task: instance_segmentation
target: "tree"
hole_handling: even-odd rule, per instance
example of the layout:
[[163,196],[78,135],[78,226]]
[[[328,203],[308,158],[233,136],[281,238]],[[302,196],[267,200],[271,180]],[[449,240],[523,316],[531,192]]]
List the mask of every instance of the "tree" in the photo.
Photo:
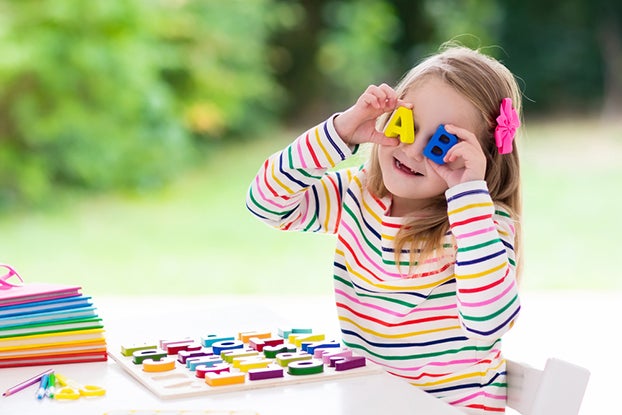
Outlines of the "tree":
[[504,21],[500,39],[507,53],[506,61],[522,79],[525,86],[526,112],[562,112],[567,111],[596,112],[603,109],[602,103],[606,101],[606,113],[620,113],[620,86],[622,74],[620,67],[620,29],[621,5],[610,0],[570,0],[562,2],[547,2],[511,0],[503,3]]
[[114,189],[141,190],[161,186],[201,157],[197,150],[219,137],[246,135],[275,120],[277,106],[283,94],[273,77],[268,62],[267,36],[280,24],[273,17],[272,0],[209,2],[194,0],[179,2],[168,1],[96,0],[77,2],[72,0],[18,1],[0,0],[0,196],[0,206],[21,202],[44,204],[54,196],[55,188],[67,187],[99,191]]
[[616,9],[612,3],[607,3],[609,7],[602,7],[600,16],[598,33],[601,47],[602,56],[604,63],[604,96],[602,113],[604,118],[619,121],[622,115],[622,19],[622,8],[618,1]]

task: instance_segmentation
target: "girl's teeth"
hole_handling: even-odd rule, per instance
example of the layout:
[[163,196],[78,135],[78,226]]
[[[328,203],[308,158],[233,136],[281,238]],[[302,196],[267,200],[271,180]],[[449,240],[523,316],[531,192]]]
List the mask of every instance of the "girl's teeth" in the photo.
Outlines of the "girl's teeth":
[[396,159],[396,164],[398,168],[402,170],[410,173],[410,174],[418,176],[422,174],[411,169]]
[[411,169],[403,164],[398,160],[396,160],[398,168],[399,168],[403,170],[407,171],[414,175],[416,172]]

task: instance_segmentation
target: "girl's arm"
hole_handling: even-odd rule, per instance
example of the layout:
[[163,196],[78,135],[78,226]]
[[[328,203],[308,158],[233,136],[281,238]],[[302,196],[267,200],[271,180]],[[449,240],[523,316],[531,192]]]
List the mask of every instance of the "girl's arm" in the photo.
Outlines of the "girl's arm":
[[481,180],[462,183],[446,190],[450,228],[456,240],[457,248],[455,271],[457,286],[457,303],[461,322],[466,332],[470,337],[491,338],[495,339],[500,337],[510,328],[520,309],[516,276],[516,261],[514,249],[515,229],[511,218],[504,211],[495,211],[495,207],[490,197],[485,181]]
[[348,183],[352,176],[353,170],[334,173],[326,173],[329,169],[352,154],[360,143],[370,142],[388,145],[398,145],[397,138],[389,138],[375,129],[375,121],[381,114],[392,111],[400,104],[412,108],[411,104],[403,102],[398,98],[396,92],[385,83],[379,86],[372,85],[367,88],[352,107],[304,133],[284,150],[271,156],[264,164],[253,181],[247,195],[247,207],[256,216],[268,224],[282,229],[324,232],[336,232],[341,210],[341,202]]
[[269,225],[285,230],[297,230],[335,233],[341,209],[341,201],[352,173],[349,169],[339,172],[326,172],[331,168],[351,155],[353,151],[340,137],[336,132],[333,121],[335,116],[300,135],[295,141],[282,151],[274,154],[266,160],[252,182],[247,194],[247,207],[251,213]]

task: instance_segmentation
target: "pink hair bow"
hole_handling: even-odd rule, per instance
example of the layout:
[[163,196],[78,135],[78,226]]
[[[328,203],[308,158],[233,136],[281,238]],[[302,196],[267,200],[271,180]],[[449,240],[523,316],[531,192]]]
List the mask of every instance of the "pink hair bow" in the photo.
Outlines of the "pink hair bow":
[[500,115],[496,118],[497,126],[494,133],[496,144],[500,154],[507,154],[512,152],[512,144],[516,131],[521,125],[517,112],[513,107],[511,98],[504,98],[501,103],[500,108]]

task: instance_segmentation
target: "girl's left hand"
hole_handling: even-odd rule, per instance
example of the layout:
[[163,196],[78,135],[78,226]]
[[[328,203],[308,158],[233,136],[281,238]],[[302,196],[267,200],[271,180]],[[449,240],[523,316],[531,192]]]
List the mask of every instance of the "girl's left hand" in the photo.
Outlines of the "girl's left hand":
[[484,180],[486,169],[486,157],[476,136],[468,130],[448,124],[444,126],[448,132],[455,135],[459,138],[459,142],[448,151],[444,158],[445,164],[439,165],[426,158],[427,165],[434,170],[439,176],[445,180],[449,187],[471,181]]

